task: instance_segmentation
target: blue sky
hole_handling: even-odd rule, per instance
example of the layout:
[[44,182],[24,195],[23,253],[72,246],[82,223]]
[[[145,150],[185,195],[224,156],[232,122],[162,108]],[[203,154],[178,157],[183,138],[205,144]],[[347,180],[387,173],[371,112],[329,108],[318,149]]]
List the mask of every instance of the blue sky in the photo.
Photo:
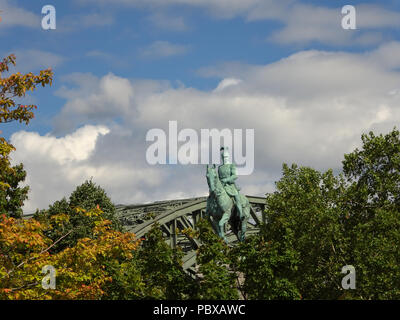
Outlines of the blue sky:
[[[70,192],[85,179],[92,177],[105,188],[115,202],[130,203],[206,194],[202,167],[152,167],[145,163],[143,155],[146,149],[145,133],[152,128],[166,128],[169,120],[177,119],[183,128],[254,128],[256,132],[256,166],[253,176],[239,178],[246,193],[261,195],[274,189],[274,180],[279,179],[281,162],[296,162],[322,169],[332,168],[339,170],[343,154],[359,144],[360,134],[368,130],[389,131],[398,121],[399,52],[400,4],[397,0],[383,1],[227,0],[120,0],[22,1],[0,0],[1,17],[0,32],[2,57],[12,52],[17,55],[17,71],[26,72],[52,67],[55,73],[53,86],[30,94],[25,101],[39,105],[36,117],[28,127],[18,124],[9,124],[0,128],[17,148],[13,161],[24,163],[28,173],[27,183],[31,186],[30,199],[26,206],[27,211],[42,208]],[[357,30],[342,30],[341,25],[341,7],[348,4],[356,6]],[[41,25],[41,8],[49,3],[56,8],[57,30],[42,30]],[[239,80],[222,92],[213,90],[225,79]],[[48,185],[52,192],[43,192]]]

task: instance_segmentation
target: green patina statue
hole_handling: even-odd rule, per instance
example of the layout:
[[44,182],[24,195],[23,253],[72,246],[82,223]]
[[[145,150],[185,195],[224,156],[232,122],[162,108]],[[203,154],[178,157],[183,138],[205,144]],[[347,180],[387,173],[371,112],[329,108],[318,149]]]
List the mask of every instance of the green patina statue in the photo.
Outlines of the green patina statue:
[[207,200],[206,216],[208,217],[216,233],[227,242],[225,231],[226,224],[229,220],[232,229],[239,241],[244,241],[247,223],[250,216],[250,204],[247,198],[239,193],[240,189],[234,181],[237,179],[236,166],[229,161],[229,154],[227,148],[222,147],[221,152],[222,163],[218,168],[218,174],[215,165],[211,167],[207,164],[207,171],[206,175],[209,188],[209,196]]

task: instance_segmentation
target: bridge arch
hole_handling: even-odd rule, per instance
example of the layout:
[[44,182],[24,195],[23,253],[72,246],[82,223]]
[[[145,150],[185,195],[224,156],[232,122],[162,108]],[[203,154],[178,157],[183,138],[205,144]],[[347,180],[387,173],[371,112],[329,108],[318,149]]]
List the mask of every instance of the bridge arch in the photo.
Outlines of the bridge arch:
[[[197,240],[192,239],[178,231],[188,228],[196,229],[196,224],[199,219],[204,217],[206,206],[207,197],[165,201],[160,201],[148,204],[123,206],[121,205],[116,206],[116,210],[117,216],[123,225],[125,230],[135,233],[137,237],[142,237],[151,229],[154,223],[158,223],[166,240],[172,248],[181,247],[185,255],[183,259],[183,266],[185,270],[191,273],[195,273],[196,257],[196,251],[200,244]],[[251,217],[248,222],[246,235],[257,233],[261,223],[265,223],[265,215],[264,211],[265,203],[265,198],[253,196],[247,196],[251,205]],[[233,243],[237,241],[235,236],[228,227],[227,234],[228,243]]]

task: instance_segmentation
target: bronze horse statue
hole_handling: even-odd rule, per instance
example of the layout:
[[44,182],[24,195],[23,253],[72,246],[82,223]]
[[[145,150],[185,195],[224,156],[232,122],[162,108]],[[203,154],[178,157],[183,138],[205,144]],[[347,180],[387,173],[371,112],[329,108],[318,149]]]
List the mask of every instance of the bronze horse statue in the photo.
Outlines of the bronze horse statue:
[[233,199],[226,192],[219,178],[215,163],[211,168],[208,164],[206,176],[209,189],[209,196],[207,199],[206,216],[211,223],[216,233],[227,243],[227,239],[225,233],[226,224],[230,221],[231,228],[239,241],[244,241],[247,224],[250,214],[250,204],[246,196],[240,195],[241,199],[243,216],[244,217],[240,218]]

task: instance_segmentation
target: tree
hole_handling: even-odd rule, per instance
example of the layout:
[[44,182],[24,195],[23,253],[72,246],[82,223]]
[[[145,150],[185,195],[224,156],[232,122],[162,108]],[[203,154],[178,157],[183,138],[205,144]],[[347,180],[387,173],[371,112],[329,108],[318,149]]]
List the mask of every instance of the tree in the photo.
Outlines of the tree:
[[347,220],[345,233],[349,235],[350,241],[348,256],[356,270],[357,280],[357,289],[352,291],[350,297],[360,299],[400,299],[400,250],[399,246],[400,234],[400,132],[395,128],[386,135],[381,134],[377,136],[372,132],[362,135],[362,149],[355,149],[352,153],[346,154],[343,163],[343,171],[348,183],[345,198],[343,202],[348,212],[349,219]]
[[[0,62],[0,123],[8,123],[14,121],[18,121],[27,125],[34,116],[33,110],[37,109],[37,105],[22,105],[15,102],[16,98],[24,97],[27,91],[34,91],[37,85],[45,86],[52,83],[53,72],[49,69],[40,71],[39,76],[32,73],[22,74],[18,72],[7,77],[3,77],[3,73],[9,72],[9,65],[16,65],[16,59],[14,55],[10,55]],[[12,167],[10,163],[9,155],[15,148],[2,137],[0,137],[0,212],[15,217],[20,217],[22,213],[21,207],[23,206],[23,202],[27,199],[28,187],[20,188],[18,186],[25,178],[26,174],[22,164]]]
[[19,187],[19,183],[24,181],[26,176],[26,172],[23,168],[23,163],[15,166],[7,168],[3,171],[0,172],[0,179],[1,183],[7,187],[3,188],[0,188],[0,212],[7,213],[14,217],[21,217],[23,213],[22,208],[23,203],[28,197],[27,195],[29,190],[28,186],[23,187]]
[[297,273],[298,265],[297,267],[298,258],[293,249],[282,251],[278,242],[267,241],[266,227],[262,226],[259,234],[250,237],[233,249],[231,254],[235,271],[242,275],[244,282],[239,288],[243,295],[246,299],[265,300],[287,300],[300,299],[301,295],[292,276]]
[[[44,222],[46,221],[49,227],[45,234],[54,241],[66,232],[71,231],[71,234],[52,248],[52,252],[58,252],[63,250],[68,247],[74,247],[79,239],[87,237],[94,238],[93,229],[96,220],[89,215],[83,216],[76,214],[77,210],[84,210],[89,211],[97,208],[102,210],[105,218],[111,222],[111,227],[115,230],[122,231],[122,227],[115,215],[115,208],[105,191],[90,180],[77,187],[71,194],[68,201],[64,198],[49,206],[48,210],[37,211],[34,216],[38,220]],[[52,217],[60,214],[66,214],[69,218],[65,224],[53,224]]]
[[[74,247],[68,248],[55,254],[50,254],[50,248],[68,234],[68,232],[54,242],[44,235],[47,226],[34,219],[25,220],[10,218],[5,215],[0,216],[0,299],[100,299],[112,295],[109,284],[113,282],[113,276],[120,277],[125,271],[126,263],[132,260],[134,253],[140,242],[132,233],[124,233],[110,229],[110,221],[106,220],[100,208],[89,211],[79,210],[76,215],[83,216],[89,216],[96,221],[92,233],[96,235],[95,239],[85,238],[80,238]],[[43,275],[41,271],[45,265],[52,265],[56,270],[56,289],[43,289],[42,284]],[[130,277],[130,288],[143,288],[143,283],[141,277]],[[62,224],[69,220],[67,215],[53,215],[54,224]]]
[[[345,155],[343,163],[343,173],[335,177],[331,170],[322,173],[310,168],[283,165],[283,178],[276,183],[277,191],[267,195],[266,204],[267,223],[260,234],[249,239],[237,248],[241,258],[237,260],[238,269],[245,275],[244,290],[249,298],[267,299],[296,297],[298,292],[303,299],[400,299],[400,252],[399,248],[400,232],[400,134],[396,128],[388,134],[376,136],[372,132],[362,136],[363,147]],[[354,265],[356,272],[356,289],[344,291],[341,285],[341,281],[345,275],[340,272],[345,265]]]
[[231,248],[220,238],[215,234],[210,224],[207,220],[202,219],[197,224],[197,231],[193,234],[202,244],[198,250],[196,259],[200,276],[197,286],[195,299],[227,300],[238,299],[239,295],[237,284],[237,274],[234,269],[230,252]]
[[151,230],[145,236],[140,248],[137,252],[137,258],[139,262],[139,268],[145,283],[146,290],[144,292],[144,298],[149,299],[160,299],[177,300],[193,298],[196,289],[195,282],[184,270],[182,261],[183,255],[182,248],[172,249],[164,240],[162,232],[156,223]]
[[[82,218],[88,215],[95,223],[92,233],[96,237],[79,239],[75,245],[52,254],[51,249],[60,241],[67,237],[72,230],[67,232],[55,241],[45,236],[49,226],[34,219],[25,220],[10,218],[4,215],[0,217],[0,299],[159,299],[185,299],[195,297],[196,281],[184,272],[182,265],[182,251],[171,249],[165,242],[158,226],[154,226],[144,239],[136,239],[133,233],[116,231],[111,227],[111,223],[99,208],[89,211],[78,209],[76,214]],[[41,282],[44,276],[41,271],[44,265],[54,266],[56,272],[56,289],[42,289]],[[66,224],[70,217],[64,214],[51,216],[53,226]]]
[[349,298],[373,300],[380,299],[400,299],[400,212],[389,209],[377,209],[374,214],[375,216],[367,222],[358,224],[353,231],[353,241],[349,251],[349,255],[356,272],[356,290],[349,291]]
[[396,210],[400,210],[400,133],[395,127],[389,134],[376,136],[371,132],[367,135],[363,133],[362,138],[363,145],[361,150],[355,149],[352,153],[346,154],[343,163],[343,172],[349,184],[349,193],[348,206],[353,218],[357,219],[357,221],[366,221],[374,215],[376,208],[392,208]]
[[[340,274],[342,266],[346,265],[345,254],[347,240],[343,230],[343,221],[345,221],[345,214],[340,205],[340,200],[345,188],[343,178],[333,176],[332,170],[322,173],[307,167],[290,166],[283,165],[283,176],[280,181],[276,183],[277,191],[266,196],[266,217],[267,223],[262,234],[268,250],[263,252],[267,255],[266,261],[275,263],[271,266],[274,271],[274,281],[283,281],[290,289],[291,293],[295,287],[303,299],[336,299],[342,294],[341,281],[342,275]],[[268,251],[273,256],[267,256]]]
[[104,189],[97,185],[91,180],[86,180],[82,185],[78,186],[74,192],[70,195],[69,200],[69,205],[71,209],[78,207],[86,210],[90,210],[95,208],[98,206],[104,213],[105,217],[109,220],[113,222],[115,228],[120,226],[118,221],[115,217],[115,207],[106,193]]

